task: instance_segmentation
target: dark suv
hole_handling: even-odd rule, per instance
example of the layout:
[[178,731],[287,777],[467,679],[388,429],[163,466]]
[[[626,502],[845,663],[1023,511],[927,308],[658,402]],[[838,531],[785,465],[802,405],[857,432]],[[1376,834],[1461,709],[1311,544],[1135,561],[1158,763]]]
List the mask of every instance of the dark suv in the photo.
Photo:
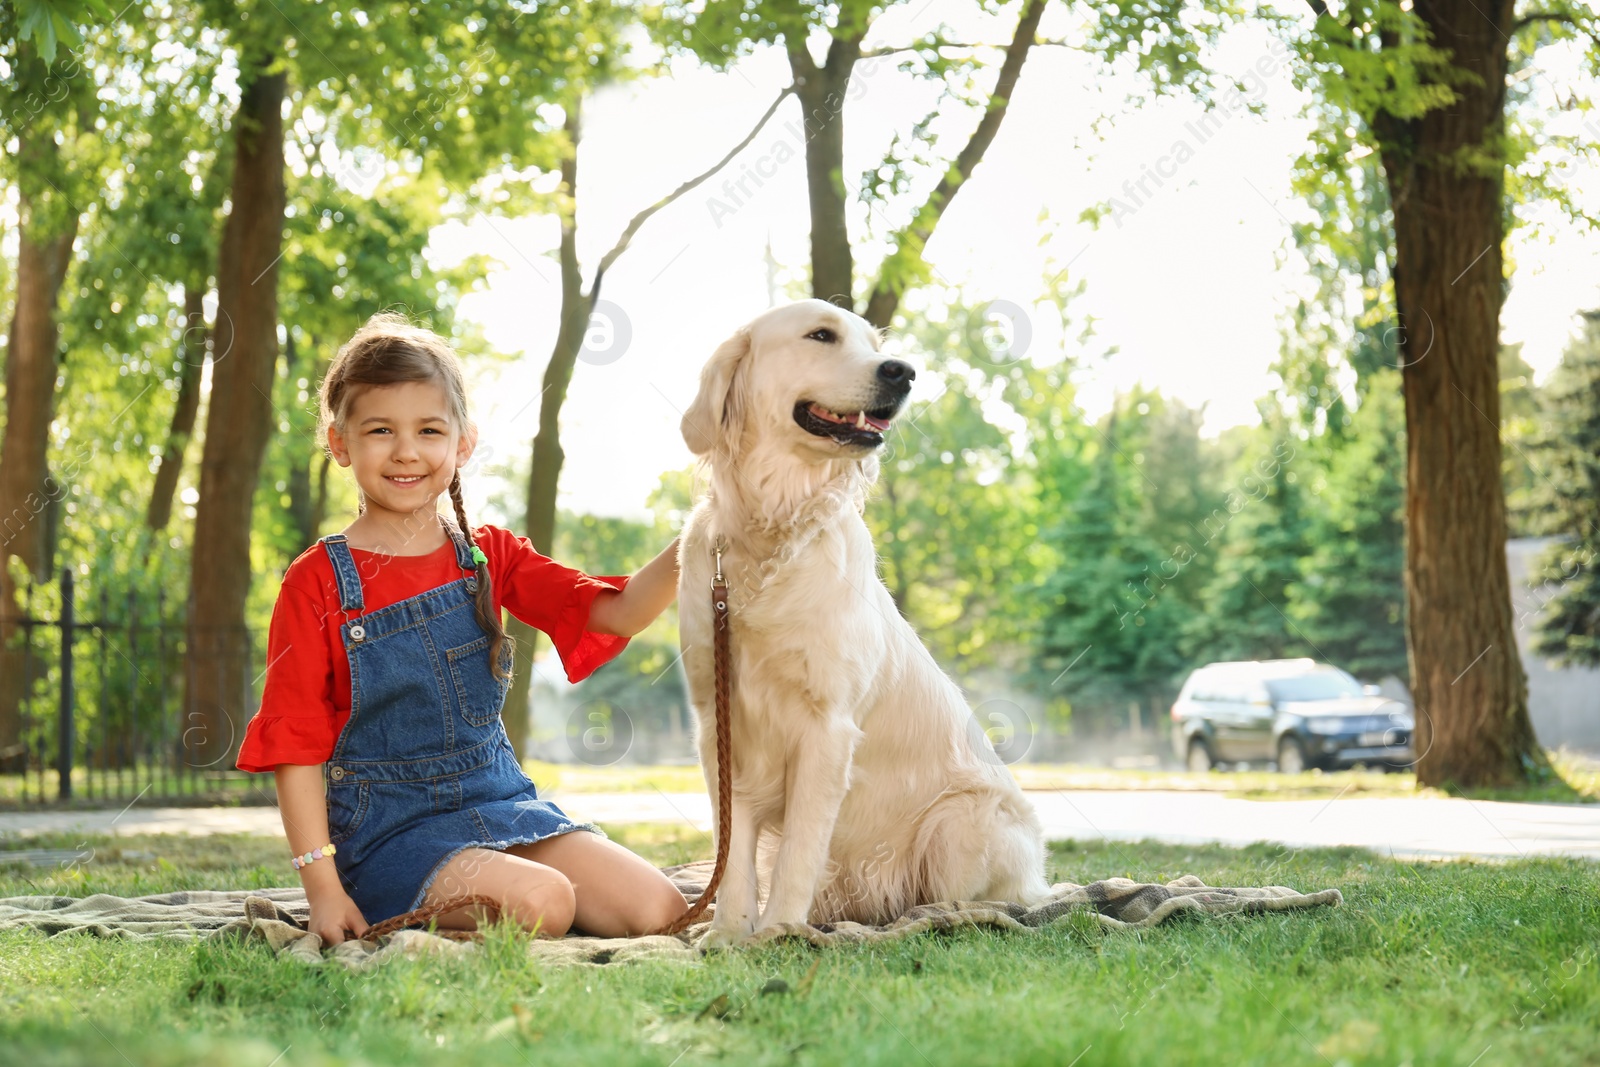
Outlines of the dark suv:
[[1220,762],[1276,761],[1279,770],[1291,774],[1310,768],[1340,768],[1362,763],[1398,771],[1414,762],[1411,742],[1414,722],[1410,706],[1379,694],[1376,686],[1364,686],[1344,670],[1307,659],[1213,663],[1191,672],[1171,710],[1173,750],[1193,770],[1206,770]]

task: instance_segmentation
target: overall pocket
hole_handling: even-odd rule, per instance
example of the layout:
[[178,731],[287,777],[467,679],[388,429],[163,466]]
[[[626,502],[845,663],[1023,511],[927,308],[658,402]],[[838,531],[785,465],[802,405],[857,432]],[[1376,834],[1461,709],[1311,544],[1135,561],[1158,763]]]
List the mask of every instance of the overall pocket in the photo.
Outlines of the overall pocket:
[[509,688],[513,659],[510,640],[503,641],[500,650],[500,663],[507,676],[499,680],[491,674],[488,647],[491,639],[485,635],[468,644],[445,652],[458,706],[465,721],[474,726],[488,726],[499,721],[504,700]]
[[366,817],[369,806],[370,783],[362,782],[342,785],[330,785],[327,791],[328,819],[330,834],[329,842],[337,846],[349,838],[361,825]]

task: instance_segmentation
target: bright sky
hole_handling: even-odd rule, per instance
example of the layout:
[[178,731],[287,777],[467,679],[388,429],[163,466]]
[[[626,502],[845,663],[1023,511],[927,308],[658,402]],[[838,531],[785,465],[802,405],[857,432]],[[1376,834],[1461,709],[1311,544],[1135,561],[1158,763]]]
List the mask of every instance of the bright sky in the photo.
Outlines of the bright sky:
[[[1048,310],[1032,317],[1032,357],[1048,363],[1067,350],[1085,362],[1079,401],[1094,415],[1114,393],[1141,381],[1207,410],[1206,432],[1256,420],[1254,400],[1272,387],[1281,312],[1310,285],[1289,248],[1289,221],[1310,214],[1289,188],[1290,164],[1305,141],[1298,97],[1264,29],[1237,30],[1212,62],[1236,76],[1265,60],[1264,117],[1221,110],[1204,142],[1190,128],[1204,110],[1183,97],[1144,106],[1094,133],[1095,117],[1121,109],[1125,89],[1141,82],[1065,48],[1035,48],[999,137],[946,214],[927,252],[939,278],[977,300],[1006,300],[1027,308],[1042,291],[1047,269],[1088,281],[1075,315],[1097,319],[1097,335],[1084,351],[1052,332]],[[770,306],[765,251],[769,238],[781,280],[806,269],[808,224],[798,103],[791,99],[724,173],[652,218],[606,277],[602,297],[624,311],[631,340],[603,362],[579,362],[563,413],[562,507],[605,514],[639,516],[661,472],[690,462],[677,428],[705,359],[731,331]],[[770,48],[719,74],[680,63],[673,76],[603,93],[587,106],[579,175],[579,246],[586,282],[633,214],[716,161],[743,137],[789,78],[784,57]],[[481,323],[493,345],[525,357],[476,383],[473,399],[488,463],[530,450],[543,369],[555,337],[559,294],[554,218],[480,219],[436,230],[431,251],[444,263],[477,251],[502,261],[487,291],[463,300],[463,316]],[[1581,308],[1600,305],[1600,240],[1550,213],[1545,232],[1521,231],[1510,249],[1518,268],[1503,319],[1505,341],[1524,342],[1524,357],[1543,375],[1557,362]],[[845,112],[847,184],[881,159],[894,136],[930,111],[938,90],[881,60],[858,71]],[[868,46],[899,43],[944,19],[960,39],[1005,42],[1014,23],[976,18],[963,0],[930,0],[907,30],[907,7],[882,17]],[[850,222],[859,273],[876,265],[885,236],[908,216],[909,201],[873,213],[855,203]],[[1136,209],[1095,230],[1077,221],[1080,212],[1115,195]],[[952,114],[936,150],[949,159],[964,142],[976,115]],[[1568,57],[1546,50],[1535,91],[1569,80]],[[1146,166],[1169,174],[1134,206],[1123,183],[1139,180]],[[736,206],[721,184],[748,169],[765,175]],[[482,479],[468,491],[478,507],[495,487]],[[1065,36],[1072,27],[1046,23],[1044,37]],[[1571,184],[1596,190],[1600,182],[1579,174]],[[915,197],[924,196],[934,177],[922,174]],[[713,196],[732,210],[717,217]]]

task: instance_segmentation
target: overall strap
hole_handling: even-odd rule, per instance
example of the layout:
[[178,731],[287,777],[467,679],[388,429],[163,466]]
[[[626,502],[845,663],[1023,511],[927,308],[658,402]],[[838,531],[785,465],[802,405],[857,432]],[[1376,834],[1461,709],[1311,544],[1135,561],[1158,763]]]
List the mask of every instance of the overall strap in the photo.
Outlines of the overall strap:
[[333,566],[341,602],[342,609],[347,612],[362,612],[364,606],[359,573],[349,549],[346,535],[337,532],[320,538]]
[[455,546],[459,567],[475,576],[477,565],[464,535],[454,520],[448,516],[441,513],[439,516],[441,523]]

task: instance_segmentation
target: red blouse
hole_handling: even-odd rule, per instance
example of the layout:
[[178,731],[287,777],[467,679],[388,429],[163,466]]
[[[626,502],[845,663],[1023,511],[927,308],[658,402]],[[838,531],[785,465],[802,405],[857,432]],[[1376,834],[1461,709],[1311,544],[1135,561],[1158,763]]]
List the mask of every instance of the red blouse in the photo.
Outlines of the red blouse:
[[[350,668],[340,634],[343,617],[333,567],[323,544],[316,543],[294,560],[284,575],[269,628],[266,680],[260,707],[250,721],[235,766],[249,772],[270,772],[279,764],[316,765],[327,761],[351,712]],[[496,611],[503,609],[550,636],[570,682],[580,681],[624,649],[630,639],[586,630],[591,603],[602,590],[623,588],[631,576],[591,576],[540,555],[527,539],[491,524],[474,529],[474,540],[486,553]],[[452,540],[424,556],[395,556],[354,548],[350,550],[361,576],[364,612],[372,612],[464,577]]]

